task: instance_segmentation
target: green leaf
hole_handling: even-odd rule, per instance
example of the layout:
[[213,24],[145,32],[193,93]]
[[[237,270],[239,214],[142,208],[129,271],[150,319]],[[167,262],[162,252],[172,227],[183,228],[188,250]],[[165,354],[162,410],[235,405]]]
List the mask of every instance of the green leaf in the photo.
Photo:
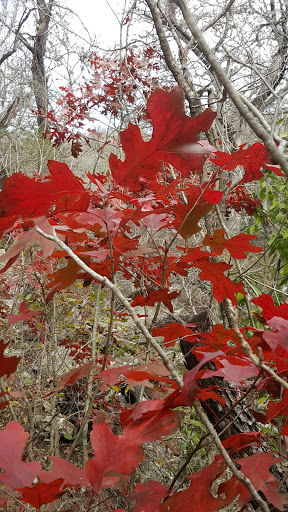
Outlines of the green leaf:
[[281,268],[280,273],[280,275],[285,275],[287,274],[286,278],[287,277],[288,279],[288,264],[286,264]]

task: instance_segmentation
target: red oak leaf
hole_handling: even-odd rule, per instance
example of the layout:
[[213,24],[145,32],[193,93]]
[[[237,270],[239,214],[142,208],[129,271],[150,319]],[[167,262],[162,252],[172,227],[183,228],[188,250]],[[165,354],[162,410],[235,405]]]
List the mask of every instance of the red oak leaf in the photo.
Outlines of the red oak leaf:
[[45,287],[51,290],[47,297],[47,303],[51,300],[53,296],[56,292],[66,288],[72,284],[76,281],[79,268],[78,264],[73,260],[69,259],[66,266],[59,269],[53,273],[48,275],[47,278],[52,281]]
[[221,200],[223,195],[221,192],[212,190],[202,186],[190,185],[185,190],[187,200],[187,204],[182,204],[182,202],[176,205],[173,209],[174,216],[173,225],[184,239],[186,239],[201,230],[201,228],[198,224],[199,220],[210,212],[214,204],[218,204]]
[[269,320],[274,317],[281,317],[286,320],[288,320],[288,303],[284,303],[277,306],[275,306],[271,295],[267,294],[262,294],[260,297],[253,298],[251,302],[258,306],[262,309],[262,314],[265,319]]
[[246,450],[248,446],[258,447],[262,446],[262,442],[261,438],[262,436],[262,432],[245,432],[241,433],[229,436],[230,437],[222,441],[223,446],[229,451],[230,457],[234,453],[238,452],[239,453],[244,450]]
[[11,325],[21,321],[28,321],[32,319],[39,314],[39,311],[36,311],[32,309],[29,309],[24,301],[20,304],[18,312],[22,314],[17,315],[13,315],[9,314],[8,328]]
[[225,381],[239,383],[249,378],[254,377],[258,375],[260,370],[247,358],[232,357],[222,358],[221,357],[220,362],[221,367],[217,371],[210,370],[206,370],[200,378],[204,379],[217,376],[223,377]]
[[35,461],[27,463],[22,461],[21,457],[26,445],[29,434],[25,432],[22,426],[16,422],[9,422],[4,431],[0,431],[0,468],[5,472],[0,474],[0,480],[8,487],[15,489],[32,485],[34,480],[41,470],[41,466],[40,463]]
[[[211,489],[213,482],[226,470],[226,465],[221,456],[217,456],[214,463],[200,471],[188,476],[192,480],[188,490],[178,492],[166,500],[159,507],[160,512],[180,512],[191,509],[191,503],[193,503],[193,510],[215,512],[231,504],[238,495],[238,504],[243,507],[251,500],[251,495],[246,486],[234,477],[220,484],[217,493],[218,497],[214,498],[211,493]],[[284,510],[284,505],[288,502],[286,494],[278,492],[278,482],[269,470],[271,466],[281,461],[283,459],[273,457],[273,452],[264,453],[260,452],[247,457],[235,460],[233,461],[241,466],[241,470],[244,474],[252,483],[256,490],[262,491],[266,498],[271,503],[279,510]]]
[[288,416],[288,391],[286,390],[285,389],[284,394],[282,400],[277,402],[271,401],[269,402],[266,414],[266,423],[268,423],[273,419],[280,416]]
[[[263,332],[262,336],[265,341],[269,346],[274,353],[278,348],[278,353],[279,357],[288,355],[285,351],[288,352],[288,320],[281,317],[274,317],[267,321],[267,324],[273,327],[275,331],[267,330]],[[280,348],[284,349],[284,352],[281,353]]]
[[143,443],[161,438],[161,436],[170,435],[176,431],[179,427],[183,414],[180,410],[170,410],[180,406],[187,405],[182,396],[179,390],[177,390],[166,398],[161,400],[156,400],[139,403],[134,407],[121,413],[120,412],[121,424],[126,426],[124,431],[131,439],[135,439],[139,443]]
[[[2,274],[4,270],[6,271],[14,262],[20,253],[28,247],[34,244],[39,244],[43,252],[43,256],[45,259],[52,254],[56,247],[58,247],[56,243],[52,241],[48,240],[36,231],[35,227],[34,227],[23,234],[15,244],[4,254],[0,256],[0,263],[4,261],[9,260],[4,269],[0,270]],[[33,224],[41,229],[49,235],[53,235],[53,228],[50,224],[46,218],[41,217],[41,218],[34,219]],[[61,234],[59,238],[63,240],[63,236]]]
[[164,324],[160,327],[153,330],[152,335],[155,337],[161,336],[164,337],[164,342],[165,346],[169,347],[170,346],[174,346],[176,342],[179,338],[183,338],[187,336],[191,335],[191,327],[175,322],[171,324]]
[[263,178],[263,174],[260,170],[260,168],[265,168],[271,164],[267,148],[262,144],[257,142],[245,150],[244,148],[246,144],[241,145],[238,150],[234,152],[230,155],[223,152],[215,152],[217,159],[212,162],[228,171],[235,169],[239,165],[245,168],[245,175],[238,185]]
[[227,249],[233,258],[238,259],[246,259],[247,257],[246,252],[252,252],[256,253],[264,251],[262,247],[256,247],[251,245],[250,241],[257,238],[257,235],[250,235],[241,233],[227,240],[224,235],[224,229],[219,229],[214,231],[213,236],[208,234],[207,233],[202,243],[203,247],[209,245],[213,251],[217,255],[221,255],[224,249]]
[[187,510],[204,511],[215,512],[230,504],[233,500],[227,499],[219,494],[216,499],[211,493],[211,489],[213,482],[226,470],[226,463],[218,456],[217,456],[214,463],[188,477],[191,481],[189,488],[183,491],[179,491],[162,503],[159,508],[160,512],[182,512]]
[[17,368],[18,364],[21,359],[21,357],[14,356],[10,357],[6,357],[4,354],[5,349],[7,348],[8,344],[4,344],[4,340],[0,340],[0,377],[2,377],[5,375],[9,376],[15,372]]
[[[114,435],[106,423],[94,425],[91,435],[91,444],[95,454],[95,457],[87,462],[85,468],[87,477],[96,493],[102,488],[111,487],[111,476],[116,482],[119,480],[118,476],[131,474],[143,458],[144,452],[137,439],[132,439],[128,434],[118,435]],[[105,477],[108,477],[108,482],[105,481]]]
[[112,175],[117,185],[124,186],[136,191],[141,189],[140,178],[155,179],[157,172],[161,170],[164,162],[171,164],[186,176],[191,170],[202,171],[203,165],[208,155],[206,150],[197,141],[198,133],[209,129],[214,119],[216,114],[209,109],[194,118],[187,117],[184,111],[183,91],[177,86],[170,93],[160,90],[154,91],[148,100],[147,108],[153,127],[153,134],[150,141],[144,143],[139,127],[130,123],[127,129],[121,133],[121,143],[126,156],[125,162],[118,159],[115,154],[111,154],[109,161]]
[[170,373],[165,366],[161,364],[151,363],[134,368],[127,366],[111,368],[105,370],[99,374],[99,378],[101,378],[106,384],[110,386],[118,382],[119,377],[123,375],[127,383],[133,386],[141,384],[148,387],[153,388],[153,384],[149,380],[155,380],[170,383],[174,385],[176,383],[167,377],[171,374]]
[[10,215],[6,216],[5,211],[4,214],[3,218],[0,218],[0,233],[1,239],[4,233],[4,232],[8,232],[12,230],[15,226],[17,219],[18,221],[19,216],[17,215]]
[[[283,459],[279,457],[275,458],[273,452],[258,452],[250,456],[234,460],[234,462],[240,465],[240,469],[243,473],[251,482],[257,491],[262,491],[268,501],[278,509],[284,511],[284,505],[288,503],[287,495],[278,490],[279,483],[272,473],[268,469],[273,465],[279,463]],[[218,491],[220,496],[224,491],[227,499],[229,497],[231,501],[239,495],[238,500],[239,505],[242,506],[246,505],[251,499],[251,495],[246,486],[240,482],[233,476],[231,479],[220,484]]]
[[132,307],[139,306],[153,306],[157,302],[161,301],[168,308],[170,312],[173,312],[173,307],[171,301],[179,296],[180,292],[175,291],[171,292],[167,289],[151,290],[147,296],[137,295],[134,299],[131,304]]
[[220,303],[224,300],[225,297],[230,299],[233,305],[237,306],[237,300],[235,296],[236,293],[246,294],[242,282],[235,283],[225,276],[224,272],[230,269],[232,266],[224,262],[210,262],[207,258],[203,258],[195,261],[193,263],[195,267],[201,269],[199,276],[200,279],[203,280],[211,281],[213,288],[213,295],[216,300]]
[[127,365],[123,366],[120,366],[112,368],[107,369],[103,371],[99,374],[99,378],[101,378],[107,385],[111,386],[118,382],[120,376],[124,376],[131,371],[132,367]]
[[191,405],[196,397],[200,391],[200,387],[196,389],[195,384],[195,380],[197,373],[200,369],[205,363],[214,359],[218,356],[223,356],[223,352],[219,351],[214,352],[207,352],[201,360],[193,369],[184,373],[183,381],[184,379],[184,384],[182,392],[185,402],[187,402]]
[[[211,332],[197,333],[197,337],[201,339],[201,343],[208,345],[215,349],[222,349],[224,353],[229,347],[227,344],[228,341],[232,341],[237,346],[241,343],[239,337],[233,329],[227,329],[221,324],[215,324]],[[195,335],[188,341],[195,341]]]
[[144,484],[137,483],[133,492],[129,496],[127,500],[129,502],[136,500],[133,510],[133,512],[156,512],[160,509],[158,507],[161,500],[165,498],[169,489],[170,488],[157,481],[153,481],[151,480]]
[[63,375],[59,378],[57,386],[50,391],[45,397],[50,395],[50,394],[58,391],[63,389],[65,386],[69,385],[73,385],[80,379],[88,376],[90,373],[92,365],[91,361],[81,366],[71,369],[70,371]]
[[79,486],[89,488],[90,484],[85,472],[85,470],[79,468],[70,462],[66,460],[59,457],[49,457],[53,464],[53,470],[49,471],[40,471],[39,478],[41,482],[48,484],[58,479],[62,479],[62,485],[59,487],[62,489],[66,486]]
[[62,491],[63,479],[59,478],[49,483],[44,483],[40,482],[32,487],[26,487],[17,489],[17,491],[21,492],[22,496],[20,500],[33,506],[38,510],[43,505],[54,501],[63,495],[67,491]]
[[15,222],[15,215],[24,219],[44,216],[52,205],[56,203],[60,196],[68,196],[79,197],[85,190],[81,180],[73,174],[66,164],[54,161],[49,161],[48,166],[51,179],[40,182],[26,176],[20,173],[16,173],[5,180],[3,188],[0,193],[0,217],[6,217],[13,214],[11,221]]
[[174,227],[185,240],[197,232],[201,231],[201,228],[198,224],[199,220],[208,214],[212,209],[214,205],[200,201],[197,205],[193,206],[195,203],[193,200],[193,203],[188,203],[188,205],[180,205],[174,208],[173,212],[176,216],[173,222]]
[[[171,374],[168,372],[163,376],[160,371],[158,375],[151,369],[150,371],[150,365],[146,365],[142,369],[138,367],[129,372],[125,377],[126,377],[127,384],[133,386],[141,384],[142,385],[153,389],[153,385],[149,380],[157,380],[157,382],[164,382],[170,384],[175,388],[177,385],[174,380],[172,380],[166,376]],[[153,365],[161,367],[163,365],[157,365]],[[147,370],[146,371],[145,367],[146,366]]]
[[251,216],[261,203],[260,199],[253,198],[253,196],[250,192],[245,189],[243,185],[241,186],[235,186],[231,191],[228,196],[227,201],[227,213],[232,210],[239,212],[244,209],[247,215]]

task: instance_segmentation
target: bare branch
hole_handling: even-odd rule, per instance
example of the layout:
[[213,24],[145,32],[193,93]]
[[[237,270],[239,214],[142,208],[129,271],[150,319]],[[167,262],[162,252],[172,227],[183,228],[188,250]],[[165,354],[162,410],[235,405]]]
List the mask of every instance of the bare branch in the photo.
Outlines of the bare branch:
[[203,33],[214,25],[223,17],[227,14],[232,6],[235,2],[235,0],[230,0],[227,5],[223,7],[223,8],[208,24],[203,27],[202,28]]
[[145,0],[151,12],[155,27],[159,40],[165,59],[167,65],[176,81],[184,90],[185,96],[188,101],[190,109],[191,115],[195,115],[201,111],[201,105],[196,91],[192,83],[187,84],[183,72],[179,67],[176,62],[172,54],[165,32],[162,21],[160,12],[154,1],[155,0]]
[[214,72],[218,79],[225,89],[237,109],[243,118],[254,132],[262,141],[266,146],[274,162],[279,165],[288,178],[288,162],[286,158],[276,145],[270,133],[265,130],[264,128],[248,109],[237,90],[233,86],[227,75],[221,66],[216,56],[204,38],[202,33],[197,26],[196,22],[185,0],[175,0],[175,2],[180,8],[184,18],[193,36],[196,40],[199,48],[213,69]]

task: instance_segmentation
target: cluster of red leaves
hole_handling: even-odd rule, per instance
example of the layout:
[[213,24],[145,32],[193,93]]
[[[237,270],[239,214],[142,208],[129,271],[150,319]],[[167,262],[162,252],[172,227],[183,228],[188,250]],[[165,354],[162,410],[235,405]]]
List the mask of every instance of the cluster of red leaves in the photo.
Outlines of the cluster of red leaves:
[[[234,283],[227,274],[233,266],[214,259],[225,251],[234,259],[245,259],[248,253],[259,253],[263,248],[250,244],[257,236],[242,234],[227,239],[223,230],[219,229],[206,235],[199,246],[189,246],[192,235],[202,230],[198,222],[222,200],[222,193],[215,189],[215,179],[201,184],[190,177],[199,175],[211,151],[206,144],[196,142],[200,131],[207,131],[216,116],[210,109],[194,118],[185,116],[182,91],[178,87],[169,93],[157,89],[148,100],[147,114],[153,126],[153,135],[149,141],[144,141],[137,125],[130,124],[120,137],[126,157],[124,161],[111,154],[110,163],[113,182],[109,183],[103,176],[88,176],[94,188],[88,187],[61,162],[48,162],[49,176],[42,181],[18,174],[7,179],[0,194],[0,234],[17,229],[24,233],[6,254],[0,257],[0,262],[9,260],[1,272],[5,272],[29,245],[40,244],[44,257],[62,258],[66,264],[48,276],[47,301],[80,279],[88,286],[92,279],[65,251],[57,249],[54,242],[43,238],[35,228],[40,227],[48,236],[55,231],[91,269],[111,279],[118,270],[137,287],[146,290],[146,295],[140,294],[133,299],[132,306],[149,307],[161,302],[171,311],[178,291],[170,288],[170,279],[173,274],[185,276],[192,267],[200,270],[199,279],[211,282],[215,299],[221,302],[227,297],[237,306],[236,293],[246,294],[242,282]],[[180,390],[162,364],[153,363],[136,367],[124,366],[101,371],[100,363],[95,369],[95,380],[101,379],[102,386],[112,386],[123,379],[130,386],[142,385],[152,388],[155,380],[163,386],[165,397],[143,402],[121,412],[122,435],[115,435],[105,422],[95,423],[91,435],[91,445],[95,455],[82,470],[59,457],[51,457],[53,471],[42,471],[39,462],[23,462],[22,455],[28,436],[19,424],[12,422],[0,434],[0,480],[7,486],[20,492],[20,499],[36,508],[53,501],[73,486],[84,487],[94,492],[111,487],[118,487],[125,495],[128,478],[142,460],[144,453],[142,445],[174,433],[180,425],[182,413],[179,407],[190,407],[196,398],[203,402],[213,398],[225,406],[225,399],[212,388],[199,386],[199,380],[215,376],[234,382],[245,391],[248,379],[259,376],[259,370],[246,355],[238,335],[233,329],[225,330],[223,325],[215,325],[211,333],[191,334],[191,326],[175,323],[154,329],[153,336],[163,336],[165,346],[172,346],[180,336],[191,341],[191,349],[199,362],[194,369],[184,373],[184,388]],[[227,468],[223,458],[217,457],[214,463],[190,476],[191,483],[188,489],[169,495],[168,487],[153,481],[137,485],[128,499],[137,501],[133,511],[140,512],[190,510],[192,500],[196,511],[208,510],[212,512],[229,505],[238,496],[239,505],[244,506],[252,498],[247,488],[233,476],[220,484],[217,498],[210,493],[211,485]],[[288,305],[275,306],[270,296],[263,295],[253,302],[262,309],[261,322],[269,327],[262,330],[243,328],[242,333],[255,353],[261,348],[265,363],[272,364],[280,375],[287,376],[288,354],[287,337]],[[241,470],[272,504],[282,510],[288,498],[277,490],[278,483],[268,469],[278,461],[272,452],[259,452],[249,457],[235,460]],[[259,177],[261,167],[269,164],[269,155],[263,146],[256,144],[247,150],[241,148],[231,156],[217,152],[216,164],[229,171],[240,165],[244,167],[248,182]],[[259,385],[279,401],[269,404],[264,422],[272,422],[279,416],[288,417],[287,392],[282,397],[280,386],[269,377],[259,380]],[[226,439],[225,446],[232,456],[247,447],[261,444],[259,433],[251,432]],[[92,366],[89,362],[63,375],[50,393],[57,392],[89,375]],[[178,242],[174,249],[142,243],[141,234],[147,231],[154,233],[162,231]],[[16,370],[19,358],[4,356],[5,345],[2,341],[0,356],[0,375],[9,375]],[[22,303],[17,314],[8,322],[31,321],[37,313]],[[170,165],[179,173],[176,179],[170,179]],[[214,362],[214,371],[202,368],[209,360]],[[283,433],[288,431],[288,423],[284,422]],[[36,476],[40,481],[33,485]],[[187,200],[183,203],[183,192]]]
[[[46,134],[56,147],[65,141],[70,142],[72,155],[77,158],[82,150],[83,140],[89,145],[89,137],[83,135],[81,131],[85,123],[95,121],[93,112],[95,108],[96,116],[100,113],[106,115],[118,116],[123,104],[133,105],[134,115],[138,115],[135,103],[138,87],[146,97],[158,86],[155,72],[159,67],[158,61],[159,57],[153,48],[147,48],[143,56],[136,54],[130,47],[127,57],[123,60],[119,70],[119,61],[103,59],[94,54],[89,61],[93,70],[90,80],[85,82],[75,93],[70,86],[60,88],[63,94],[58,101],[58,112],[50,111],[46,116],[49,122],[49,129]],[[101,137],[101,135],[89,130],[95,135]],[[149,60],[146,59],[149,53]]]
[[259,199],[255,198],[242,186],[237,186],[231,191],[227,199],[227,214],[232,210],[238,212],[245,211],[247,215],[251,216],[255,211],[261,202]]

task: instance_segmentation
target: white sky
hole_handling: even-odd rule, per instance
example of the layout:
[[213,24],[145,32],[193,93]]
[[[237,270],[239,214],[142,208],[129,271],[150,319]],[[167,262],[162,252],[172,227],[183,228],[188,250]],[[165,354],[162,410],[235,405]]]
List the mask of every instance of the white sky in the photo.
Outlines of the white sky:
[[[109,4],[106,0],[69,0],[68,4],[70,9],[74,11],[78,15],[89,32],[91,37],[96,36],[98,45],[106,49],[119,44],[120,30],[119,23],[113,11],[115,12],[119,19],[121,19],[125,5],[129,5],[130,2],[126,2],[125,0],[109,0]],[[81,27],[77,22],[77,29]],[[87,36],[83,30],[83,37]]]

